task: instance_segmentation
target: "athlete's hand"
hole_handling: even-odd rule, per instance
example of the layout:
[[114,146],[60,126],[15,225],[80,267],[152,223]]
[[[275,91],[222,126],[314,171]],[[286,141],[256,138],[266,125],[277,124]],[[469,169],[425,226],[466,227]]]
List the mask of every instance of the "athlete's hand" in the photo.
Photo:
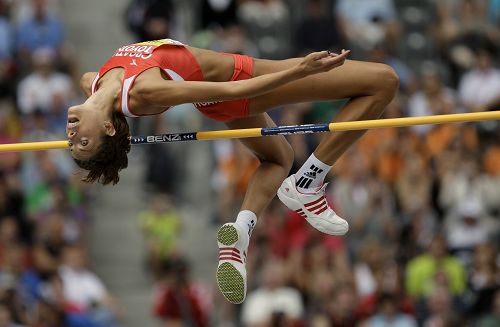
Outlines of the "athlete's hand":
[[329,51],[314,52],[310,54],[303,58],[303,61],[298,64],[298,69],[301,75],[305,77],[309,75],[328,71],[339,66],[343,65],[347,57],[351,50],[344,50],[344,48],[340,54],[333,53]]

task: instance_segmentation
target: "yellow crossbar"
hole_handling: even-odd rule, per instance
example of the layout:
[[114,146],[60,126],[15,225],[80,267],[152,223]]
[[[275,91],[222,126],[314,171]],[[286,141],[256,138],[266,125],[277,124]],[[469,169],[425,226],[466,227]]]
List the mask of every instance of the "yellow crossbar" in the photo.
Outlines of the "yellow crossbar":
[[[344,122],[331,123],[328,125],[330,132],[382,128],[401,127],[418,125],[468,122],[494,120],[500,120],[500,111],[488,111],[482,112],[426,116],[385,119]],[[0,152],[8,152],[31,151],[55,149],[64,149],[69,147],[67,140],[57,141],[33,142],[26,143],[0,144]],[[251,128],[247,129],[240,129],[228,130],[210,131],[194,133],[197,137],[192,140],[209,140],[225,138],[238,138],[257,137],[262,136],[261,132],[263,128]]]
[[333,123],[328,124],[331,132],[338,131],[357,130],[394,127],[401,127],[418,125],[433,124],[453,123],[494,120],[500,120],[500,111],[489,111],[485,112],[481,112],[441,115],[421,116],[413,117],[397,118],[373,120],[357,121]]

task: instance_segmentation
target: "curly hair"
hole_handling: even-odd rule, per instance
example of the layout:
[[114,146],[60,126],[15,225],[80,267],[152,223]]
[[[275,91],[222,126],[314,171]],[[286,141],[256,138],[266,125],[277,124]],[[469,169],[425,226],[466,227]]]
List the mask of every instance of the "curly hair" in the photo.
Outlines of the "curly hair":
[[118,112],[113,112],[112,117],[112,123],[116,132],[114,136],[104,135],[101,144],[98,148],[96,154],[87,160],[82,160],[74,158],[75,163],[81,168],[88,171],[88,175],[81,180],[88,183],[98,182],[104,185],[111,184],[117,184],[119,180],[119,171],[128,167],[128,159],[127,155],[131,149],[129,126],[124,116]]

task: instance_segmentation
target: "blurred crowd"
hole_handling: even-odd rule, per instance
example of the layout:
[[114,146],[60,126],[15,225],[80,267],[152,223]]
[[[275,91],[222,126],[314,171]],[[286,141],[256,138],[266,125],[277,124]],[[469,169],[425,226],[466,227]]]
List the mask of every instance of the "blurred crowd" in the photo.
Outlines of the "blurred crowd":
[[[335,164],[328,190],[331,204],[352,226],[346,238],[328,237],[316,233],[298,216],[275,200],[253,232],[248,264],[249,294],[243,306],[228,305],[217,292],[191,278],[190,265],[178,245],[183,231],[178,192],[183,168],[174,158],[173,147],[152,146],[145,149],[148,160],[145,183],[154,194],[149,207],[138,218],[147,246],[147,263],[155,282],[153,314],[166,326],[242,326],[251,327],[306,326],[315,327],[500,326],[499,220],[500,216],[500,127],[498,122],[473,123],[376,130],[370,131]],[[493,110],[500,109],[500,74],[498,58],[500,39],[500,0],[132,0],[123,18],[137,41],[171,37],[195,46],[271,59],[282,59],[324,49],[352,49],[352,59],[382,62],[393,66],[402,81],[398,95],[386,110],[385,118]],[[66,151],[0,154],[0,326],[117,326],[121,314],[119,306],[89,265],[85,241],[92,190],[82,184],[69,155]],[[0,143],[59,139],[66,126],[65,108],[82,99],[77,87],[80,73],[71,44],[66,38],[58,0],[0,0]],[[212,179],[215,225],[234,220],[252,172],[258,161],[236,141],[213,142],[213,157],[206,160],[215,169]],[[270,113],[279,125],[328,122],[346,101],[310,103],[275,109]],[[290,136],[298,167],[308,157],[322,135]],[[196,116],[183,124],[214,126]],[[154,132],[164,128],[161,118],[147,128]]]
[[[0,154],[0,327],[24,326],[41,327],[94,327],[117,326],[120,310],[98,276],[90,269],[85,241],[87,225],[89,221],[88,205],[91,192],[81,183],[69,153],[65,151],[18,153]],[[52,0],[0,0],[0,143],[55,140],[61,139],[65,132],[66,120],[66,108],[81,96],[77,88],[79,76],[78,64],[65,37],[65,29],[60,13],[60,2]]]
[[[343,327],[414,326],[500,326],[499,220],[500,216],[500,126],[497,121],[378,130],[370,131],[335,164],[328,189],[331,204],[351,225],[346,238],[327,237],[312,230],[303,219],[275,200],[253,232],[248,262],[249,294],[242,306],[228,306],[217,292],[208,292],[189,277],[189,265],[175,245],[178,241],[172,238],[178,225],[172,222],[174,209],[170,200],[162,200],[170,209],[156,216],[157,222],[144,229],[150,248],[150,261],[157,283],[154,313],[165,325],[274,327],[279,326]],[[500,74],[498,57],[500,41],[500,1],[492,0],[289,0],[210,0],[188,1],[132,0],[126,13],[127,25],[138,40],[171,37],[195,46],[271,59],[281,59],[326,49],[352,49],[351,59],[386,63],[394,68],[400,78],[400,91],[386,111],[385,118],[496,110],[500,109]],[[213,222],[217,225],[234,219],[257,161],[238,141],[214,141],[212,185],[215,207]],[[346,101],[308,103],[279,108],[270,113],[278,125],[328,122]],[[309,155],[322,135],[289,136],[295,152],[297,168]],[[162,169],[158,168],[148,171],[147,182],[152,188],[176,197],[177,178],[162,178]],[[159,157],[172,167],[171,150],[162,147],[152,150],[151,159]],[[143,227],[152,216],[141,218]],[[168,231],[163,237],[153,229]],[[162,219],[168,228],[160,228]]]

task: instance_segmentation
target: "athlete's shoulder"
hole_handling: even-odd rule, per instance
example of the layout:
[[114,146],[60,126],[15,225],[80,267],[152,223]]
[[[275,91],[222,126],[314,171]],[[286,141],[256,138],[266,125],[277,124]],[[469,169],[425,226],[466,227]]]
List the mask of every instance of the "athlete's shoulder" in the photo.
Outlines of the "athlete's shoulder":
[[87,72],[83,74],[80,79],[80,86],[83,91],[86,95],[86,96],[90,96],[91,92],[91,87],[94,80],[98,74],[97,72]]

